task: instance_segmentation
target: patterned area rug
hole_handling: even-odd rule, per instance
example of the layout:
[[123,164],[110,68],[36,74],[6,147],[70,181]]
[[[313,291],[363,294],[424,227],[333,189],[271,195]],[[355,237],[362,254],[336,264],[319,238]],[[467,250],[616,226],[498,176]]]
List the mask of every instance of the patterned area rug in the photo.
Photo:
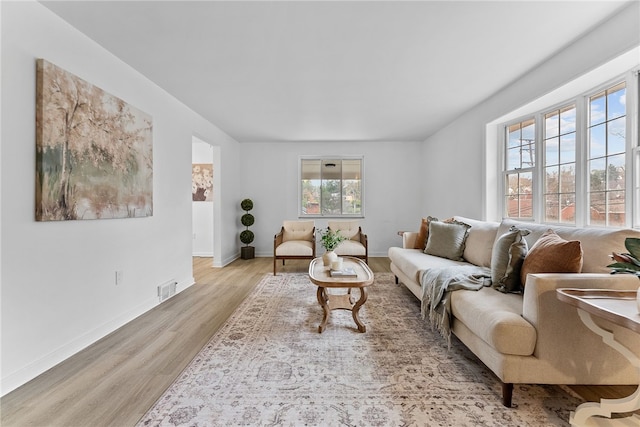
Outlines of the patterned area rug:
[[403,286],[395,285],[392,273],[376,274],[375,282],[369,289],[369,299],[360,311],[360,318],[367,327],[367,333],[359,333],[349,311],[333,310],[324,333],[317,333],[323,312],[316,299],[316,288],[303,273],[281,273],[277,276],[266,275],[252,292],[173,384],[139,422],[140,426],[371,426],[568,426],[569,412],[582,402],[558,386],[516,385],[514,391],[515,409],[501,406],[501,382],[454,337],[451,351],[447,349],[445,340],[421,319],[419,301]]

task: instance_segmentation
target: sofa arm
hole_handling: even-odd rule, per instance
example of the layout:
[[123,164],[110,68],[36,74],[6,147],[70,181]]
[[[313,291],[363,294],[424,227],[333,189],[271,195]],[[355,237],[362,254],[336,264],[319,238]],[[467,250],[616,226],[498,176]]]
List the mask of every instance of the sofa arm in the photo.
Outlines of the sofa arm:
[[415,244],[416,239],[419,233],[417,232],[403,232],[402,236],[403,242],[403,248],[407,249],[405,248],[413,249]]
[[533,325],[537,332],[538,337],[535,351],[535,355],[542,358],[552,357],[557,354],[559,348],[572,349],[577,352],[581,351],[587,340],[593,342],[600,339],[594,334],[590,334],[579,319],[576,308],[557,299],[556,288],[605,289],[637,290],[640,285],[640,281],[637,276],[626,274],[605,274],[591,273],[569,274],[546,273],[544,274],[529,274],[523,296],[523,318]]

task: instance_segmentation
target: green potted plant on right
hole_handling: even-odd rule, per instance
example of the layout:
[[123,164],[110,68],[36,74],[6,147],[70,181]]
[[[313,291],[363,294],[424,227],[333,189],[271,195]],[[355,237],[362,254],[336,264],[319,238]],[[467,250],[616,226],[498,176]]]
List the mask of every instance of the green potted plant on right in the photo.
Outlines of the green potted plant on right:
[[632,238],[630,237],[625,239],[625,247],[628,251],[628,253],[619,253],[613,252],[611,257],[614,262],[606,267],[612,268],[612,273],[626,273],[633,274],[640,277],[640,238]]

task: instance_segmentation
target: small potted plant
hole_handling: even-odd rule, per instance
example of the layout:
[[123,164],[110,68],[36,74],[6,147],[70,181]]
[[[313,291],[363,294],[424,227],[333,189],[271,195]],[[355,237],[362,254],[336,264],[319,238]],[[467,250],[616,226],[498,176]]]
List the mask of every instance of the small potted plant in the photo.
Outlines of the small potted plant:
[[628,273],[640,276],[640,238],[625,238],[625,247],[629,253],[619,253],[613,252],[611,257],[614,262],[606,267],[612,268],[612,273]]
[[323,261],[325,266],[331,265],[331,261],[336,260],[338,257],[334,250],[342,241],[346,240],[346,237],[340,234],[340,230],[334,231],[328,228],[320,232],[321,237],[320,241],[325,250],[325,254],[323,256]]
[[[607,267],[613,268],[611,274],[622,273],[632,274],[640,278],[640,238],[630,238],[625,238],[625,247],[628,251],[628,253],[619,253],[613,252],[611,256],[614,263],[608,265]],[[637,295],[636,300],[638,312],[640,313],[640,286],[637,291]]]
[[249,246],[253,241],[255,236],[253,232],[249,230],[249,226],[253,225],[255,220],[253,215],[248,212],[253,209],[253,203],[251,199],[244,199],[241,203],[241,209],[247,212],[241,216],[241,222],[246,228],[240,234],[240,241],[246,245],[241,248],[241,259],[253,259],[255,256],[255,249],[253,246]]

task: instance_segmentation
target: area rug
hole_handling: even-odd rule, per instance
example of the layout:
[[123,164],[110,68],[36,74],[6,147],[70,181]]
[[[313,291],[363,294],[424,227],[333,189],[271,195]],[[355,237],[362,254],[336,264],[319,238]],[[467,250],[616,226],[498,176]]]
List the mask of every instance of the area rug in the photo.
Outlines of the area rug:
[[279,273],[279,276],[266,275],[241,305],[141,420],[139,426],[508,426],[568,426],[569,412],[582,402],[558,386],[516,385],[514,391],[515,408],[505,408],[501,403],[501,383],[470,351],[455,338],[449,351],[445,340],[421,318],[419,302],[404,286],[395,284],[391,273],[376,274],[367,302],[360,311],[360,318],[366,326],[366,333],[359,333],[349,311],[337,310],[332,312],[325,331],[318,334],[318,326],[322,319],[322,310],[316,299],[316,286],[302,273]]

